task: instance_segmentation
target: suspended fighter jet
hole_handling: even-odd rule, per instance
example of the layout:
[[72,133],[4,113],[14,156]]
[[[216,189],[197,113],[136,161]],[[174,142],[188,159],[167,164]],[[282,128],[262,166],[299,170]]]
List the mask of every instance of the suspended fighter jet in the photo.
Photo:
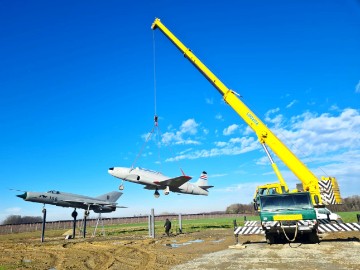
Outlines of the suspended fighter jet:
[[[208,195],[208,189],[214,187],[208,185],[207,177],[207,173],[204,171],[201,175],[196,183],[187,183],[192,177],[184,175],[173,178],[168,177],[158,172],[138,167],[134,168],[118,167],[109,168],[108,173],[117,178],[127,181],[143,185],[145,185],[145,189],[151,190],[155,190],[154,194],[155,198],[159,198],[160,194],[158,190],[163,190],[164,194],[167,195],[171,192],[182,193],[196,195]],[[120,190],[124,190],[123,181],[119,187]]]
[[25,192],[20,195],[16,195],[16,196],[25,200],[26,201],[48,204],[65,207],[78,208],[86,210],[88,214],[91,209],[96,213],[109,213],[114,211],[118,208],[126,208],[122,206],[117,206],[116,202],[123,192],[114,191],[97,197],[91,197],[75,194],[52,190],[47,192]]

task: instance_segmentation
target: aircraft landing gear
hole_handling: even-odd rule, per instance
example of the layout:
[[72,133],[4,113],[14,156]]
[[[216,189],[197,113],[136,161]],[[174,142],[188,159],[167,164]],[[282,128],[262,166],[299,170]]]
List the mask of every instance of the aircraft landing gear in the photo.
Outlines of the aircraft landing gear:
[[124,190],[124,188],[123,181],[122,181],[119,187],[119,190]]
[[46,212],[45,203],[42,210],[43,216],[42,225],[42,229],[41,242],[44,242],[45,226],[46,222]]
[[160,192],[159,194],[158,189],[156,189],[154,193],[154,197],[157,198],[161,197],[160,196]]
[[85,209],[84,216],[83,231],[83,238],[87,237],[86,236],[86,231],[87,219],[90,213],[90,205],[88,205],[88,209],[86,211]]
[[73,228],[72,239],[76,238],[75,237],[76,225],[76,219],[78,214],[76,210],[76,207],[72,213],[73,221]]

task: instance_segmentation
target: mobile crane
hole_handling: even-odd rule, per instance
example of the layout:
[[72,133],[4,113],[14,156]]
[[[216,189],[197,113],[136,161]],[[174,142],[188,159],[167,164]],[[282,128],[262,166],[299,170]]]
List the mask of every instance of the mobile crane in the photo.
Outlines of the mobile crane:
[[268,194],[269,189],[281,194],[289,192],[289,189],[276,164],[273,160],[267,148],[267,145],[274,152],[295,175],[302,183],[303,191],[309,192],[312,203],[316,206],[334,204],[341,204],[341,198],[339,188],[335,177],[322,177],[320,181],[295,155],[287,146],[280,141],[277,137],[239,98],[237,93],[227,87],[193,54],[191,50],[184,45],[157,17],[151,26],[152,30],[159,29],[184,55],[204,76],[218,91],[223,97],[224,101],[234,109],[239,116],[253,129],[257,136],[268,157],[278,179],[280,183],[266,184],[258,187],[255,196],[255,205],[257,196]]

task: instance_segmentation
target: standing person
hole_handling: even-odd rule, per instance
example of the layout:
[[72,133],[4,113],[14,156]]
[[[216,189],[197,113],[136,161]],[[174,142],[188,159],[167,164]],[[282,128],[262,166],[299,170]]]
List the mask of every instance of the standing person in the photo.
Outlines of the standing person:
[[171,236],[169,234],[171,227],[171,223],[169,219],[167,217],[164,225],[165,230],[165,234],[166,232],[167,236]]

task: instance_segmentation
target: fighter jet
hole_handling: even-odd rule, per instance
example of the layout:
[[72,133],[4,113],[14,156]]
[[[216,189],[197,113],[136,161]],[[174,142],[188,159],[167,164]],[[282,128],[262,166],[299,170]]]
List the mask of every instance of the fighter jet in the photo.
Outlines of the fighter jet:
[[52,190],[47,192],[25,192],[20,195],[16,195],[16,196],[25,200],[26,201],[48,204],[65,207],[78,208],[86,210],[88,215],[89,210],[93,210],[95,213],[109,213],[114,211],[118,208],[126,208],[122,206],[117,206],[116,202],[123,192],[114,191],[97,197],[91,197],[75,194]]
[[[118,167],[109,168],[108,173],[117,178],[127,181],[143,185],[146,186],[143,188],[150,190],[155,190],[154,194],[155,198],[159,198],[160,194],[158,190],[163,190],[164,194],[167,195],[171,192],[190,194],[195,195],[208,195],[208,189],[214,187],[208,185],[207,180],[207,173],[204,171],[201,175],[196,183],[187,183],[192,177],[184,175],[173,178],[164,175],[159,172],[154,171],[138,167],[134,168]],[[120,190],[124,190],[123,181],[119,187]]]

